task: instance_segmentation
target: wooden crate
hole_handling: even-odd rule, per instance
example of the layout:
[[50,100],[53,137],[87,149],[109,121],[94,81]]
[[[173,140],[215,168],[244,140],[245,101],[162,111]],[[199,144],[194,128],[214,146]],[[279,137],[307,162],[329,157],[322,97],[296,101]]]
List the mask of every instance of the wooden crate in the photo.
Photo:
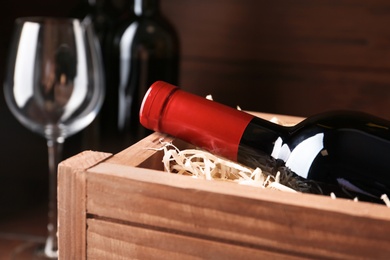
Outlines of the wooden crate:
[[[59,259],[209,259],[330,258],[349,259],[386,258],[390,256],[390,209],[385,206],[315,195],[266,190],[227,182],[202,180],[162,172],[162,153],[147,148],[160,147],[159,139],[172,140],[169,136],[155,133],[116,155],[99,152],[86,151],[62,162],[59,167],[58,199],[59,221]],[[184,147],[188,145],[180,141],[177,145]],[[284,119],[296,121],[296,117]]]

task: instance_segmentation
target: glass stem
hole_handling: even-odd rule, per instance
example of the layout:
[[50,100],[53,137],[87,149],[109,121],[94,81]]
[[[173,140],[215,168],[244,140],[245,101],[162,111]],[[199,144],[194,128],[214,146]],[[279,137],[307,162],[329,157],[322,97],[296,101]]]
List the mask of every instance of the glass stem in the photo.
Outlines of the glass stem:
[[62,156],[62,151],[64,140],[63,138],[54,138],[47,140],[48,151],[49,173],[49,198],[48,225],[48,235],[45,247],[45,256],[52,258],[56,258],[58,254],[57,231],[57,168]]

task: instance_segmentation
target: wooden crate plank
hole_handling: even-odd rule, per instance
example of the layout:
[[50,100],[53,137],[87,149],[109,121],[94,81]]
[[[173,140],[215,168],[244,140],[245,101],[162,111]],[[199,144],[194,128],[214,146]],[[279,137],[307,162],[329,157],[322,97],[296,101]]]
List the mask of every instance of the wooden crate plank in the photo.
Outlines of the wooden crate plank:
[[161,147],[160,139],[162,139],[167,142],[172,141],[173,138],[164,134],[158,133],[153,133],[130,147],[116,154],[107,160],[107,162],[112,163],[119,164],[136,166],[140,164],[146,160],[152,155],[156,152],[153,148]]
[[111,156],[111,154],[98,152],[85,151],[60,163],[58,169],[58,231],[59,235],[58,239],[59,255],[59,259],[85,259],[86,255],[86,191],[85,182],[86,178],[85,174],[85,170],[93,166]]
[[295,254],[303,251],[307,256],[344,258],[365,257],[383,257],[390,254],[388,244],[390,240],[389,209],[384,206],[361,202],[357,203],[341,199],[335,200],[323,196],[296,194],[259,189],[231,183],[194,179],[187,176],[177,176],[156,171],[107,163],[102,163],[88,170],[88,195],[87,210],[89,214],[134,223],[168,229],[174,232],[182,232],[199,236],[204,236],[219,240],[227,238],[232,241],[245,244],[249,247],[267,248],[273,251],[278,250]]
[[215,241],[199,237],[192,237],[185,234],[170,233],[160,229],[154,229],[147,226],[135,226],[96,219],[87,219],[88,227],[87,233],[88,241],[88,249],[87,253],[88,259],[103,259],[107,260],[112,259],[170,259],[172,260],[193,259],[257,259],[261,258],[268,259],[298,259],[299,257],[292,255],[288,255],[278,252],[267,251],[263,249],[246,247],[241,245],[225,243],[220,241]]

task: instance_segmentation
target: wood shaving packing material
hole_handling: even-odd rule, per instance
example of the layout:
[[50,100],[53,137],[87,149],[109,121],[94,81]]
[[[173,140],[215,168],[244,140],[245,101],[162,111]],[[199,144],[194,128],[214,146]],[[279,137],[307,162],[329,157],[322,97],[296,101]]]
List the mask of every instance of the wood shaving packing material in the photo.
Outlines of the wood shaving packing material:
[[202,178],[208,180],[222,180],[235,182],[239,184],[248,185],[256,187],[273,189],[290,192],[297,192],[297,191],[279,183],[280,174],[278,173],[275,177],[263,174],[262,170],[260,168],[252,169],[239,164],[214,155],[208,152],[196,149],[190,149],[180,150],[170,142],[164,142],[160,140],[162,147],[155,150],[161,150],[165,153],[162,160],[165,170],[168,172],[183,175],[189,175],[195,178]]

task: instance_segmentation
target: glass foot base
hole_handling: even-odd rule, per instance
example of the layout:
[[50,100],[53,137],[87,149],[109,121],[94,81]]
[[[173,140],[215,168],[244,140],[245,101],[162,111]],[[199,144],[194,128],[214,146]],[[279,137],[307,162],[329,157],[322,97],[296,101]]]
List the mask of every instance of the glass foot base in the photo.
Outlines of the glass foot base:
[[53,252],[52,250],[46,250],[46,253],[45,250],[45,245],[44,243],[32,242],[26,242],[15,249],[12,254],[11,257],[12,260],[35,260],[46,259],[44,260],[53,259],[57,259],[58,257],[57,252]]

